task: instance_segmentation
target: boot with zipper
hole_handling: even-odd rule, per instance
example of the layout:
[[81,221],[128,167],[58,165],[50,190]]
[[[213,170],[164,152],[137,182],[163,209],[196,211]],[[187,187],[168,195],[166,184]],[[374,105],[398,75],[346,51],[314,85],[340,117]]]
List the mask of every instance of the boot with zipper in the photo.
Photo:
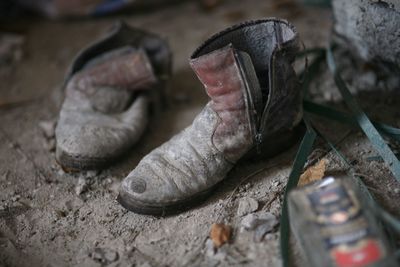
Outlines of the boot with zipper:
[[291,65],[299,46],[298,36],[293,26],[285,21],[276,18],[247,22],[231,27],[213,36],[195,51],[190,60],[190,64],[211,99],[200,114],[196,117],[191,125],[168,141],[145,156],[138,165],[122,182],[118,201],[127,209],[138,213],[158,215],[173,213],[186,209],[204,199],[226,176],[239,160],[261,156],[271,156],[285,150],[298,139],[302,114],[300,89],[296,75]]

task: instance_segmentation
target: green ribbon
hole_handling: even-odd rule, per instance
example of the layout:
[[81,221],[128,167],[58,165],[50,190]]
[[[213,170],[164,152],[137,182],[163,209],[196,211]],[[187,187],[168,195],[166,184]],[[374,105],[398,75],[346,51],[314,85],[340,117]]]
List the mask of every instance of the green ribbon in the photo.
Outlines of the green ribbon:
[[290,191],[291,190],[296,187],[304,166],[311,151],[317,135],[306,118],[303,119],[307,127],[306,132],[295,158],[292,170],[289,176],[285,191],[281,218],[280,225],[280,240],[281,254],[283,262],[283,266],[289,266],[290,256],[290,248],[289,244],[290,234],[290,229],[288,212],[287,203],[287,196]]
[[[310,113],[348,125],[354,127],[359,127],[359,125],[356,118],[349,114],[345,112],[339,111],[330,107],[312,102],[304,99],[303,103],[303,107],[305,111]],[[391,138],[397,141],[400,141],[400,129],[393,127],[389,125],[377,122],[372,121],[373,126],[378,130],[381,134]]]
[[353,117],[356,119],[359,126],[368,138],[372,145],[381,157],[391,171],[395,178],[400,182],[400,162],[392,151],[369,119],[360,107],[356,100],[351,94],[336,67],[332,50],[330,47],[327,51],[327,61],[329,69],[333,73],[335,82],[339,90],[343,97],[344,101],[353,114]]

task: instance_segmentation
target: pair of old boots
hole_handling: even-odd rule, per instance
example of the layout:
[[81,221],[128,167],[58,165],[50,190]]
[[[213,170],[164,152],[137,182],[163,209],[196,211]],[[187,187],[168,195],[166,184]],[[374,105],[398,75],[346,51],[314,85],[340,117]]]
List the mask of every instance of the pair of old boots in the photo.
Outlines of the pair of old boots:
[[[137,213],[152,214],[168,214],[184,209],[205,198],[218,183],[222,181],[237,162],[242,159],[275,154],[290,146],[296,139],[302,114],[300,93],[296,76],[292,66],[299,44],[298,36],[293,26],[285,21],[276,18],[247,22],[233,26],[211,37],[194,52],[190,59],[190,64],[211,99],[191,125],[143,158],[138,165],[122,182],[118,200],[124,207]],[[155,35],[119,24],[112,33],[79,54],[71,68],[66,83],[66,94],[56,131],[57,146],[56,151],[57,161],[66,169],[90,169],[101,168],[118,158],[135,144],[143,133],[147,124],[149,104],[159,105],[163,85],[170,72],[170,53],[167,44]]]

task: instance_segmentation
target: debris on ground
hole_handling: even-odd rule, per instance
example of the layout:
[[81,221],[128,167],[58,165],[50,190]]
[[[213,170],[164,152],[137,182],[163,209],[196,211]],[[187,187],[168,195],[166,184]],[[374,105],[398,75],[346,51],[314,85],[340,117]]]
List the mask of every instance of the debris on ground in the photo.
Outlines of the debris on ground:
[[82,194],[87,191],[88,187],[88,184],[85,178],[83,177],[79,177],[77,183],[75,187],[75,192],[77,196],[78,194],[78,196]]
[[[208,99],[186,60],[192,49],[212,33],[226,27],[228,23],[225,13],[229,13],[233,21],[269,16],[284,17],[296,25],[307,48],[327,45],[330,41],[332,13],[327,9],[305,7],[301,16],[290,18],[291,12],[282,8],[272,10],[273,0],[252,0],[248,1],[224,1],[224,5],[209,12],[199,12],[199,2],[190,1],[153,13],[113,16],[95,20],[87,19],[74,23],[63,20],[56,22],[28,18],[1,26],[24,33],[23,57],[10,76],[3,78],[0,102],[0,118],[2,125],[0,136],[0,234],[0,265],[13,266],[202,266],[280,266],[278,225],[263,237],[262,242],[254,242],[255,230],[245,229],[241,223],[248,215],[237,217],[239,200],[245,196],[255,198],[259,203],[258,211],[249,214],[260,214],[261,210],[270,212],[279,220],[285,187],[297,147],[293,146],[287,151],[267,160],[242,162],[228,174],[229,178],[204,203],[178,215],[158,217],[137,215],[126,211],[115,201],[122,178],[151,150],[191,123],[194,116],[201,110]],[[63,171],[43,144],[47,140],[38,125],[39,121],[52,119],[57,116],[64,91],[59,88],[73,55],[111,25],[117,19],[125,19],[129,25],[148,26],[156,33],[161,34],[170,41],[174,62],[174,74],[166,94],[172,103],[162,113],[161,119],[151,121],[142,141],[114,165],[98,173],[81,174]],[[399,217],[400,186],[389,173],[385,164],[380,161],[363,161],[365,157],[377,156],[362,133],[357,133],[340,124],[324,124],[323,120],[316,120],[316,126],[321,125],[321,131],[336,144],[358,171],[367,174],[363,180],[387,210]],[[399,89],[398,77],[389,80],[376,74],[376,90],[364,93],[356,82],[350,83],[363,107],[376,120],[400,126],[400,98],[390,88]],[[344,108],[340,95],[329,72],[323,65],[320,74],[310,86],[310,99],[333,107]],[[229,243],[217,249],[211,239],[203,240],[209,236],[212,222],[222,222],[232,226],[232,236]],[[328,159],[327,170],[340,171],[346,167],[334,153],[329,153],[327,147],[316,145],[310,167],[323,158]],[[92,259],[88,253],[98,247],[111,249],[118,254],[118,260],[106,265]],[[349,53],[336,59],[350,62],[343,71],[350,70],[346,82],[363,73],[353,65]],[[79,176],[86,179],[88,189],[78,197],[75,191]],[[361,77],[364,85],[374,83],[374,76]],[[17,202],[10,201],[14,195],[21,195]],[[31,208],[21,205],[22,201],[28,201]],[[321,97],[325,92],[333,97],[328,99]],[[293,257],[296,262],[301,257]]]
[[53,152],[54,152],[56,147],[55,132],[56,121],[54,120],[43,120],[38,123],[38,126],[42,132],[44,137],[45,137],[45,146],[48,151]]
[[268,212],[261,211],[257,213],[253,213],[249,214],[243,218],[241,222],[241,226],[246,230],[250,231],[254,231],[254,241],[257,242],[261,242],[267,233],[269,233],[273,231],[278,224],[279,223],[276,217],[272,213]]
[[213,240],[212,240],[209,238],[208,238],[205,243],[205,254],[209,257],[211,257],[215,255],[216,254],[216,250]]
[[214,247],[218,248],[222,246],[224,244],[228,242],[229,242],[232,232],[232,228],[228,225],[221,223],[215,223],[211,225],[210,237],[213,242],[214,246]]
[[118,260],[119,258],[119,253],[111,249],[103,248],[98,248],[98,247],[89,253],[89,258],[90,256],[93,260],[98,262],[102,264],[109,264]]
[[56,121],[54,120],[43,120],[38,123],[39,128],[41,129],[45,138],[50,139],[54,138],[55,134]]
[[300,177],[298,184],[298,186],[303,186],[312,182],[319,180],[321,180],[324,176],[326,170],[326,166],[328,162],[326,159],[321,159],[318,163],[313,166],[309,167]]
[[248,214],[257,210],[259,206],[259,205],[258,201],[253,198],[249,197],[244,197],[239,200],[239,204],[237,214],[240,217]]

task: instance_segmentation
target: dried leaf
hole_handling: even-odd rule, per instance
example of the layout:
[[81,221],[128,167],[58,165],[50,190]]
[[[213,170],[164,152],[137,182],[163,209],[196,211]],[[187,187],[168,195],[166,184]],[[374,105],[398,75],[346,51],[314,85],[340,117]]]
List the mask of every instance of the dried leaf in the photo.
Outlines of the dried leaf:
[[298,186],[303,186],[312,182],[319,180],[321,180],[324,176],[326,169],[326,165],[328,161],[325,159],[321,159],[318,163],[313,166],[309,167],[300,177],[298,184]]
[[232,231],[231,227],[228,225],[216,223],[215,223],[211,225],[210,237],[213,242],[214,246],[217,248],[221,247],[224,244],[229,241]]

